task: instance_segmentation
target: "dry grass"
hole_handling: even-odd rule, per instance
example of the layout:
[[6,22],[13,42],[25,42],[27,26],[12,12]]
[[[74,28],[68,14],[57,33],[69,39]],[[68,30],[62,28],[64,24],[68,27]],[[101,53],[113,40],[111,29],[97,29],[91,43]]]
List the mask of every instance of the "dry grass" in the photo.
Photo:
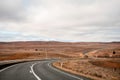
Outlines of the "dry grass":
[[62,69],[64,69],[66,70],[66,68],[69,72],[76,73],[76,74],[86,76],[96,80],[119,80],[120,78],[120,62],[118,62],[119,58],[117,61],[113,61],[109,60],[111,61],[105,60],[104,61],[102,60],[97,61],[99,60],[91,60],[87,59],[89,60],[71,60],[63,61],[63,63],[62,68],[61,67],[61,63],[59,62],[53,64],[58,67]]
[[[111,56],[114,57],[120,57],[120,45],[119,43],[115,44],[117,43],[90,43],[91,42],[87,43],[88,42],[84,43],[76,43],[54,42],[13,42],[9,43],[0,43],[0,60],[22,59],[31,58],[45,58],[45,53],[47,52],[48,53],[48,57],[51,58],[83,58],[85,53],[85,55],[88,55],[88,57],[95,57],[96,55],[99,56],[105,57],[111,55],[113,50],[117,51],[115,52],[117,53]],[[46,51],[45,50],[46,48]]]

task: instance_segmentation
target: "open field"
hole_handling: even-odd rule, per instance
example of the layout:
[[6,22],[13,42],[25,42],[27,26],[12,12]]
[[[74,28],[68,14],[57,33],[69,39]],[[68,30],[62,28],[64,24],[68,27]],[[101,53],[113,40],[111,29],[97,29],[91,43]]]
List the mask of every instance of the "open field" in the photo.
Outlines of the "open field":
[[[53,41],[49,42],[37,41],[29,41],[27,42],[0,42],[0,58],[1,62],[3,60],[7,60],[24,59],[34,59],[38,58],[36,59],[47,58],[45,57],[50,58],[76,58],[91,57],[89,58],[98,57],[112,57],[119,58],[120,56],[120,43],[118,42],[107,43],[93,42],[78,42],[74,43],[66,42],[57,42]],[[113,54],[113,51],[115,51],[115,54]]]
[[69,72],[79,75],[85,76],[95,80],[119,80],[120,78],[120,59],[73,59],[71,60],[62,60],[64,61],[54,63],[53,65],[56,66],[56,67],[66,71]]

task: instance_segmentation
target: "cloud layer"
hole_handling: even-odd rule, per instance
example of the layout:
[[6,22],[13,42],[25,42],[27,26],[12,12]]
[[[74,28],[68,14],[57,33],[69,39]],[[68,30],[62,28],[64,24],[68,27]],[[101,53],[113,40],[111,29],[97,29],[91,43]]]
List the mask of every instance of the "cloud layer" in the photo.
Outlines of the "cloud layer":
[[7,41],[26,40],[49,40],[68,41],[120,41],[120,14],[120,8],[119,10],[120,4],[119,6],[120,2],[119,0],[1,0],[0,3],[0,31],[1,29],[0,33],[0,41]]

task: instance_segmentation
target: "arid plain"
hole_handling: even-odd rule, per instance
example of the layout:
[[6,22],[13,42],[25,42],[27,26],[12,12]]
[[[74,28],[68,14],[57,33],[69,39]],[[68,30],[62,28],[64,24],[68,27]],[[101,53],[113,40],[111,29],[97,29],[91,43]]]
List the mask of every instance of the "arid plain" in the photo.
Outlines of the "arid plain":
[[77,75],[80,75],[88,77],[92,79],[99,80],[119,80],[120,78],[120,42],[62,42],[50,41],[46,42],[42,41],[28,41],[24,42],[0,42],[0,61],[16,60],[31,59],[46,59],[55,58],[60,59],[62,60],[54,63],[52,65],[63,70],[73,73]]

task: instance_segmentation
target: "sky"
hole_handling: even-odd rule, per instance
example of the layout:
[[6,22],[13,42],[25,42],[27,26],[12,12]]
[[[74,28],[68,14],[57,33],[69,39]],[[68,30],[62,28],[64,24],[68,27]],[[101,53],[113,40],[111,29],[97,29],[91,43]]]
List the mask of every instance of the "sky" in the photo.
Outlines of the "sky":
[[120,0],[0,0],[0,41],[54,41],[73,42],[103,42],[120,41]]

